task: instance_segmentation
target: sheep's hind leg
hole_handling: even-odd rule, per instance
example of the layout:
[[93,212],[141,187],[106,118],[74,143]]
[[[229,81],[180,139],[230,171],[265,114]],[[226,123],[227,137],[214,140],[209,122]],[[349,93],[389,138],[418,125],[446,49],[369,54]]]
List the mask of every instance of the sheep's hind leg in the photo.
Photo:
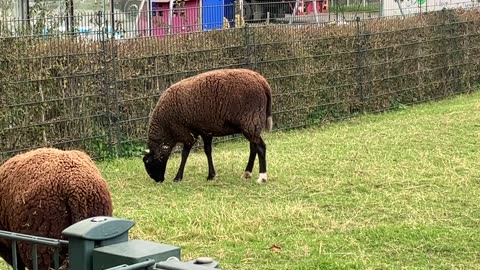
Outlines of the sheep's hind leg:
[[184,170],[186,163],[188,157],[193,144],[184,144],[183,147],[181,157],[181,161],[178,172],[174,179],[174,182],[178,182],[182,180],[183,178]]
[[212,145],[213,137],[209,136],[202,136],[202,137],[204,144],[204,151],[207,157],[208,165],[208,173],[207,180],[213,180],[215,177],[216,173],[214,167],[212,155]]
[[[266,155],[266,145],[262,138],[258,135],[256,135],[253,133],[244,132],[244,136],[253,144],[256,154],[258,154],[259,160],[259,178],[257,179],[257,183],[262,183],[267,182],[267,176]],[[253,155],[252,152],[253,146],[251,149],[250,157],[254,156]],[[247,166],[249,165],[251,164],[247,164]],[[249,169],[248,166],[247,169]],[[250,158],[249,161],[250,163]]]
[[251,178],[255,160],[257,152],[256,151],[256,145],[252,142],[250,142],[250,153],[248,162],[244,173],[242,176],[242,178],[246,179]]
[[266,158],[266,145],[262,138],[260,137],[257,143],[255,144],[257,153],[258,153],[259,159],[259,178],[257,179],[257,183],[263,183],[267,181],[267,177]]

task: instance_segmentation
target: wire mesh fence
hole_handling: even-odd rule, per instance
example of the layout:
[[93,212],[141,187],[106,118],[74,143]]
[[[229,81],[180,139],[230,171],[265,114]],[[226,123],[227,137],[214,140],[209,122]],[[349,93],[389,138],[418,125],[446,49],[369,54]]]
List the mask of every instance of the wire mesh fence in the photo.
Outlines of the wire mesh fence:
[[163,90],[179,80],[204,71],[221,68],[248,68],[258,71],[268,79],[273,89],[274,129],[287,129],[312,125],[349,117],[364,112],[377,112],[469,91],[480,82],[480,9],[433,12],[425,15],[394,19],[358,20],[343,24],[331,25],[327,24],[246,26],[215,31],[184,32],[180,34],[126,39],[118,39],[104,28],[94,33],[98,38],[83,38],[79,34],[47,35],[42,34],[4,37],[0,38],[0,159],[4,160],[18,152],[42,146],[85,149],[93,158],[136,155],[144,148],[149,115]]

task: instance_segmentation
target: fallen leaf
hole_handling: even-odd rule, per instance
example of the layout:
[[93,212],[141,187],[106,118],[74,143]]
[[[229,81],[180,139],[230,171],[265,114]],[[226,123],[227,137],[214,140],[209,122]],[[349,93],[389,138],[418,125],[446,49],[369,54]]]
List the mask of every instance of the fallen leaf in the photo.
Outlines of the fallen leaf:
[[271,251],[277,253],[281,252],[282,250],[283,249],[279,246],[275,244],[273,244],[270,248]]

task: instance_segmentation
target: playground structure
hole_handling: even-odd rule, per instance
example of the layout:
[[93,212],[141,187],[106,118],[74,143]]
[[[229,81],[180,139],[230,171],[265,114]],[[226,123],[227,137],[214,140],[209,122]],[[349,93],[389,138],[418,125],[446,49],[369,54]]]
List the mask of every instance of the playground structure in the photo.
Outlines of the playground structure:
[[138,32],[140,36],[163,36],[169,34],[173,34],[189,32],[206,31],[216,29],[221,29],[225,27],[224,23],[226,19],[230,27],[234,27],[235,7],[233,0],[143,0],[139,10],[136,23]]
[[[205,31],[224,28],[237,27],[239,22],[243,24],[238,18],[240,17],[247,21],[250,16],[245,12],[252,6],[244,6],[244,2],[240,1],[238,5],[232,0],[143,0],[138,13],[136,24],[139,36],[155,36],[160,37],[165,35],[200,31]],[[268,21],[271,15],[268,7],[272,5],[276,5],[276,12],[282,11],[281,15],[291,14],[291,17],[302,16],[314,16],[318,24],[318,14],[323,13],[328,13],[328,8],[329,0],[294,0],[296,1],[271,3],[266,4],[258,3],[254,10],[261,10],[260,14],[255,15],[255,21]]]
[[[124,20],[119,18],[127,18],[127,23],[130,27],[126,31],[130,37],[143,37],[148,36],[161,37],[167,35],[227,28],[241,27],[246,23],[283,23],[293,23],[293,18],[306,17],[308,21],[319,23],[319,14],[328,13],[329,0],[200,0],[104,0],[104,10],[96,12],[100,14],[98,20],[101,24],[95,25],[83,22],[82,26],[76,25],[82,17],[75,18],[73,0],[58,1],[59,11],[64,4],[66,16],[61,16],[60,28],[56,32],[61,33],[68,33],[75,32],[92,40],[100,40],[101,31],[107,31],[109,36],[121,39],[126,37],[121,33],[124,29],[118,29],[117,22]],[[27,23],[32,19],[29,7],[33,0],[15,0],[15,18]],[[127,10],[120,14],[114,10],[120,7]],[[50,34],[56,31],[46,29],[44,34]],[[107,10],[109,4],[111,10]]]
[[319,13],[327,13],[328,11],[328,0],[315,1],[297,0],[294,7],[293,8],[293,15],[301,16],[302,15],[316,15]]
[[154,0],[152,1],[142,1],[137,18],[137,28],[139,36],[163,36],[167,34],[172,34],[186,32],[193,32],[197,30],[198,26],[198,12],[197,12],[199,1],[193,0],[181,1],[183,2],[164,0]]

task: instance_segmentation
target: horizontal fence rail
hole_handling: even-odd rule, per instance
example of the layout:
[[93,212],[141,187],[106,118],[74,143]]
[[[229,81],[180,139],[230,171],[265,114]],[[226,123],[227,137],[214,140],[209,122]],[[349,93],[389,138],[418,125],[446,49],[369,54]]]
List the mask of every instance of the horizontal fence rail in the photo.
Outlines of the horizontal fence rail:
[[[146,261],[130,265],[126,265],[126,264],[121,265],[105,269],[106,270],[127,270],[144,269],[151,266],[155,265],[156,261],[152,259],[151,259],[146,260]],[[172,269],[173,270],[174,270],[173,266]]]
[[[281,130],[308,126],[351,117],[364,112],[379,112],[471,91],[480,81],[480,9],[473,8],[430,12],[417,17],[406,13],[404,17],[364,20],[357,15],[356,20],[343,24],[275,24],[255,26],[248,24],[242,27],[211,31],[197,31],[159,37],[144,37],[128,39],[116,39],[107,31],[99,31],[99,38],[90,40],[65,36],[49,37],[28,35],[0,39],[0,162],[18,153],[41,146],[83,149],[94,158],[140,155],[145,146],[149,116],[163,90],[179,80],[204,71],[222,68],[248,68],[259,72],[266,77],[273,89],[273,107],[274,129]],[[214,139],[218,142],[240,137],[240,135]]]
[[0,230],[0,239],[6,239],[11,240],[12,264],[14,270],[18,269],[18,243],[21,242],[26,242],[32,244],[32,264],[33,270],[38,270],[38,245],[44,246],[53,247],[54,251],[53,257],[54,265],[55,270],[59,269],[60,265],[60,255],[59,251],[60,247],[64,246],[68,246],[68,241],[64,240],[48,238],[13,232]]

